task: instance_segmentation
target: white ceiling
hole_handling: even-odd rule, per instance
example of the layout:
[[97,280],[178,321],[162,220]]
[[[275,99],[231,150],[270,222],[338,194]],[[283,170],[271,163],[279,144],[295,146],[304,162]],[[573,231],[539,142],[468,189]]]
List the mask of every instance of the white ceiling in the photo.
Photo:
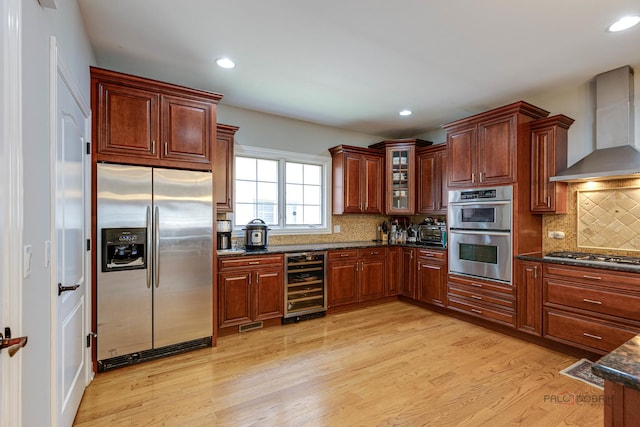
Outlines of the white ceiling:
[[[584,84],[597,74],[624,65],[640,65],[640,26],[622,33],[607,33],[606,26],[625,14],[640,14],[640,1],[631,0],[268,0],[78,0],[98,66],[224,94],[221,104],[234,106],[389,138],[411,137],[468,115],[564,87]],[[215,58],[229,56],[238,66],[231,71],[214,66]],[[398,112],[406,107],[414,112],[410,117],[398,117]]]

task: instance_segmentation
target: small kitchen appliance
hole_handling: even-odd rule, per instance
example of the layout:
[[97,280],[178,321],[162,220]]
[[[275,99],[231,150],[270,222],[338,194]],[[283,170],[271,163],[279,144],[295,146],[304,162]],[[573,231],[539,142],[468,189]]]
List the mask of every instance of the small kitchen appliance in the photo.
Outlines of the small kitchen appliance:
[[219,220],[216,222],[217,228],[217,250],[226,250],[231,248],[231,220]]
[[259,250],[266,249],[268,244],[268,228],[266,224],[263,220],[259,219],[254,219],[248,223],[244,229],[245,231],[245,248],[248,250]]
[[417,226],[417,232],[416,243],[422,245],[429,246],[442,247],[442,248],[446,247],[446,225],[444,224],[422,223]]

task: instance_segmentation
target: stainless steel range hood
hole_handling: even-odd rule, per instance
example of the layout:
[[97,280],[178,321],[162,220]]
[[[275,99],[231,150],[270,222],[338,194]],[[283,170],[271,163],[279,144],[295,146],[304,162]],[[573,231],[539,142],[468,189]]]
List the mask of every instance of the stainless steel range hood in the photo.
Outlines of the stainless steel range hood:
[[633,98],[634,90],[633,70],[629,65],[600,74],[595,77],[596,95],[596,150],[570,167],[562,171],[549,180],[553,181],[580,181],[624,178],[640,174],[640,152],[634,146]]

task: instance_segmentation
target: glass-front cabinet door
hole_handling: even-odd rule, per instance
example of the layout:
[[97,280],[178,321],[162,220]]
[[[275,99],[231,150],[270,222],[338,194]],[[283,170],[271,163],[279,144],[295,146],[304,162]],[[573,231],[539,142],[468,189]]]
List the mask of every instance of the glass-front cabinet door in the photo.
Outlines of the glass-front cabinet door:
[[373,145],[368,148],[385,149],[385,214],[390,215],[412,215],[416,213],[416,165],[415,155],[417,147],[423,147],[431,145],[431,142],[418,139],[399,139],[382,141]]
[[408,148],[403,150],[390,150],[391,161],[391,203],[388,209],[398,212],[410,209],[409,202],[409,193],[410,189],[409,182],[409,176],[410,170],[409,165],[410,151]]

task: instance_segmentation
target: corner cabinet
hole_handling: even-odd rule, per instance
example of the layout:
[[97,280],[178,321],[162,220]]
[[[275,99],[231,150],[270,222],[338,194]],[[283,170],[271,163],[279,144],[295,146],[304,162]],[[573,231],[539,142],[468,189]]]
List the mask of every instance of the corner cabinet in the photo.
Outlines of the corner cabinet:
[[501,185],[515,183],[519,176],[518,166],[525,170],[521,163],[526,160],[525,166],[529,165],[530,154],[529,145],[529,122],[546,117],[549,112],[522,101],[441,126],[447,131],[447,140],[449,167],[448,174],[448,186],[454,188],[465,188],[492,185]]
[[415,205],[416,197],[416,172],[415,159],[416,147],[429,146],[431,142],[418,139],[402,139],[400,140],[388,140],[369,146],[369,148],[385,150],[385,214],[390,215],[413,215],[416,211]]
[[417,185],[417,200],[416,213],[423,214],[427,214],[446,215],[448,207],[448,194],[447,155],[446,144],[439,144],[432,146],[418,149],[416,155]]
[[211,170],[212,147],[216,132],[215,126],[217,105],[222,95],[102,69],[90,67],[93,120],[94,160],[153,166]]
[[341,145],[329,149],[332,156],[333,214],[355,213],[368,214],[381,214],[383,202],[383,164],[384,156],[382,152],[360,147]]
[[548,179],[567,167],[567,157],[568,129],[575,120],[563,115],[558,115],[534,121],[530,125],[531,137],[531,211],[535,213],[567,213],[567,183],[561,182],[552,182]]
[[213,172],[215,177],[214,182],[214,199],[218,213],[233,212],[233,177],[234,155],[234,137],[239,128],[235,126],[221,124],[217,124],[217,132],[216,147]]

